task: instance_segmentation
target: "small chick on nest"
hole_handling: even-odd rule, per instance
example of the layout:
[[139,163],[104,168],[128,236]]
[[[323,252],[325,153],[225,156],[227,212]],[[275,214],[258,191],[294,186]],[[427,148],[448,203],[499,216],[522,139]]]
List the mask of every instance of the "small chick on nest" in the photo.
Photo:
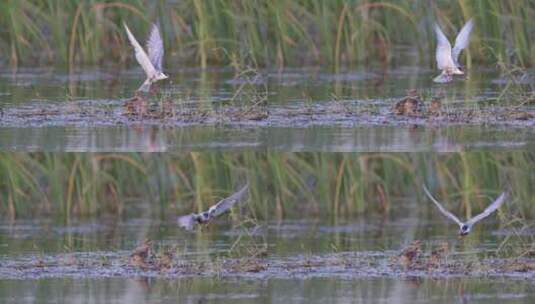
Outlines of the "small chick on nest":
[[397,102],[394,106],[393,111],[395,115],[414,116],[419,116],[422,112],[423,106],[423,102],[422,102],[418,93],[416,89],[412,89],[407,91],[407,96]]
[[148,105],[147,101],[141,92],[136,92],[134,96],[130,99],[126,101],[124,105],[126,114],[130,115],[134,115],[145,116],[148,112]]
[[152,255],[152,241],[146,239],[142,244],[135,249],[134,250],[130,256],[130,264],[133,266],[138,267],[144,269],[149,268],[149,261],[146,260]]
[[432,116],[440,116],[442,113],[442,98],[440,97],[435,97],[431,102],[431,103],[428,109],[428,114]]
[[421,253],[421,245],[422,245],[420,240],[414,240],[409,246],[402,250],[402,251],[398,257],[398,260],[399,264],[400,264],[406,268],[410,268],[413,264],[415,260],[415,259],[419,257]]
[[428,268],[435,268],[441,265],[444,261],[445,256],[449,253],[449,244],[446,242],[442,242],[438,247],[431,251],[431,254],[428,263]]

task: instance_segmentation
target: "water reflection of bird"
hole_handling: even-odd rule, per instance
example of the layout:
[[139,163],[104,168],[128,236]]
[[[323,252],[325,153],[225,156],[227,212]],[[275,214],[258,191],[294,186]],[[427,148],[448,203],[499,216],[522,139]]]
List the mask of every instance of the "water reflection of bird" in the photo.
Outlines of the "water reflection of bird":
[[461,51],[467,47],[469,40],[470,34],[473,28],[473,21],[471,18],[462,28],[456,38],[454,47],[452,48],[450,43],[438,24],[434,24],[434,29],[437,36],[437,43],[436,56],[437,66],[442,72],[440,75],[434,78],[434,82],[441,83],[445,83],[451,81],[453,75],[462,75],[465,73],[460,70],[460,66],[458,60]]
[[159,80],[167,79],[169,77],[162,72],[162,64],[164,52],[163,42],[160,33],[159,28],[154,24],[153,24],[147,43],[147,47],[148,55],[130,31],[127,25],[124,24],[125,29],[130,42],[135,50],[135,55],[138,62],[146,73],[147,78],[138,90],[138,91],[149,92],[152,84],[153,83]]
[[468,220],[465,222],[461,222],[458,217],[453,214],[445,209],[430,193],[427,188],[423,184],[423,189],[426,194],[430,199],[437,207],[441,213],[458,224],[460,228],[459,235],[464,236],[468,234],[471,230],[474,224],[487,217],[501,206],[505,201],[506,196],[506,192],[504,192],[490,205],[481,213]]
[[230,196],[221,200],[216,204],[211,207],[206,211],[197,214],[195,213],[179,217],[178,222],[179,226],[188,230],[192,230],[195,224],[205,224],[209,222],[218,216],[229,210],[238,202],[239,202],[246,193],[248,189],[248,182],[244,187]]

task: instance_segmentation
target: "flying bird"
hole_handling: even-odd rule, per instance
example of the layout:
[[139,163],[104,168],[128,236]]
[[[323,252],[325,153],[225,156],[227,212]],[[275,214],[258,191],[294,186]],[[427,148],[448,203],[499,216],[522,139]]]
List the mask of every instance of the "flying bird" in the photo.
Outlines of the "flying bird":
[[487,217],[501,206],[505,202],[506,196],[506,192],[504,192],[490,205],[481,213],[466,221],[467,222],[462,222],[459,218],[444,208],[430,193],[423,184],[423,188],[426,194],[429,198],[437,207],[441,213],[458,224],[460,228],[459,235],[464,236],[468,234],[471,230],[474,224]]
[[437,38],[436,60],[438,69],[442,70],[441,74],[434,78],[434,82],[441,83],[452,81],[452,75],[464,75],[464,72],[460,69],[461,67],[458,61],[459,56],[462,50],[466,48],[468,44],[470,35],[474,25],[473,21],[471,18],[462,28],[456,38],[454,47],[452,48],[450,43],[438,24],[435,23],[434,28]]
[[205,224],[209,222],[220,215],[231,209],[235,204],[241,200],[243,196],[247,193],[248,187],[248,182],[244,187],[230,196],[221,200],[216,204],[211,207],[206,211],[199,213],[194,213],[187,215],[178,217],[178,222],[179,226],[187,230],[192,230],[195,224]]
[[159,80],[167,79],[169,77],[162,72],[162,63],[164,52],[163,42],[160,33],[159,28],[153,23],[147,43],[147,52],[143,49],[126,24],[124,24],[125,29],[129,40],[135,51],[135,56],[138,62],[146,73],[147,78],[137,91],[148,92],[152,84],[153,83]]

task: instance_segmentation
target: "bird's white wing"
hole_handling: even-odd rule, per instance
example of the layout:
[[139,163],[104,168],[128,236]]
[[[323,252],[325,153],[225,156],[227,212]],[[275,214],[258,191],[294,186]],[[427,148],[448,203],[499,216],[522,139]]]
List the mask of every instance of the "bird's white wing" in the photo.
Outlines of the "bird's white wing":
[[216,217],[228,210],[241,199],[247,191],[248,189],[248,183],[238,191],[226,198],[219,201],[216,205],[212,206],[209,210],[209,212],[212,216]]
[[163,41],[158,27],[156,24],[152,24],[151,32],[147,41],[147,46],[148,56],[155,69],[161,72],[162,70],[162,62],[164,54],[164,50]]
[[496,210],[505,202],[506,196],[506,192],[503,192],[498,198],[481,213],[475,216],[468,221],[466,222],[471,225],[472,225],[488,216]]
[[457,217],[443,207],[430,193],[425,186],[424,184],[423,186],[424,192],[425,192],[432,202],[436,205],[443,215],[444,215],[454,221],[460,226],[464,225],[463,224]]
[[454,46],[452,51],[452,55],[451,55],[454,62],[457,67],[459,66],[458,61],[459,56],[462,50],[466,48],[468,44],[471,32],[474,26],[473,19],[470,19],[463,27],[460,31],[456,38]]
[[156,74],[156,70],[149,58],[141,46],[130,31],[127,25],[125,23],[124,25],[125,29],[127,33],[127,35],[131,43],[135,50],[135,55],[138,62],[141,65],[147,76],[147,78],[149,78],[155,74]]
[[195,225],[195,222],[192,214],[188,214],[190,215],[181,216],[178,218],[178,222],[179,226],[189,231],[191,231],[192,230],[194,225]]
[[435,24],[434,29],[437,36],[437,44],[436,55],[437,67],[441,70],[449,69],[454,68],[454,63],[452,59],[451,49],[451,45],[447,38],[442,31],[438,25],[439,24]]

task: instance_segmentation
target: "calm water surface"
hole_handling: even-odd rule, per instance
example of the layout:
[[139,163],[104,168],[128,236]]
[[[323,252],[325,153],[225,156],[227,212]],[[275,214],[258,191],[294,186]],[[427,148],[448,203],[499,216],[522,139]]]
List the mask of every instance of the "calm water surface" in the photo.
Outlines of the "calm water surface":
[[[247,244],[267,244],[269,255],[267,259],[272,261],[288,257],[305,257],[344,251],[373,252],[399,250],[416,238],[431,244],[447,241],[454,251],[471,255],[494,251],[502,240],[511,234],[491,220],[478,227],[469,238],[459,240],[455,234],[457,228],[448,224],[436,213],[427,218],[406,216],[393,218],[365,217],[344,220],[336,223],[311,220],[291,220],[262,223],[257,227],[245,229],[218,223],[202,233],[188,233],[177,228],[174,222],[140,218],[127,220],[107,219],[76,222],[66,225],[50,220],[30,220],[6,221],[0,227],[0,265],[19,259],[34,257],[45,259],[51,256],[61,256],[76,252],[92,253],[96,255],[122,255],[126,258],[139,242],[147,237],[154,240],[156,246],[179,245],[184,259],[205,259],[227,253],[240,236],[249,235],[242,240]],[[0,278],[0,303],[177,303],[401,303],[532,303],[535,299],[535,283],[528,279],[480,278],[461,277],[451,278],[341,276],[317,273],[311,275],[289,276],[283,273],[262,277],[190,277],[176,278],[154,277],[99,277],[58,273],[39,279],[26,278],[22,279]],[[417,210],[406,210],[414,214]]]
[[[388,117],[380,117],[364,125],[341,123],[339,117],[332,121],[294,121],[288,126],[283,119],[271,123],[236,126],[226,124],[206,126],[170,126],[146,125],[141,122],[126,127],[107,120],[92,119],[55,116],[54,120],[40,119],[38,110],[33,116],[31,123],[24,118],[8,120],[0,116],[0,150],[49,151],[158,151],[232,149],[271,149],[285,151],[452,151],[471,149],[529,149],[534,147],[535,132],[533,127],[518,127],[489,125],[471,126],[434,126],[388,125]],[[169,71],[173,78],[162,86],[162,95],[184,105],[210,108],[228,104],[248,104],[258,96],[267,98],[268,108],[277,111],[294,110],[336,102],[371,111],[388,108],[411,88],[419,89],[421,95],[429,101],[433,96],[442,95],[451,103],[464,103],[476,109],[487,104],[499,96],[507,82],[496,72],[485,70],[473,70],[468,81],[458,81],[446,86],[432,84],[433,70],[409,66],[386,71],[369,71],[353,70],[336,73],[314,68],[288,69],[283,72],[266,71],[236,79],[234,71],[227,69],[211,69],[203,72],[197,69],[178,69]],[[111,111],[122,106],[139,85],[142,77],[142,70],[82,69],[68,73],[62,70],[43,68],[26,68],[0,74],[0,108],[5,113],[13,113],[51,106],[60,114],[81,107],[86,111],[91,111],[91,104],[100,106],[100,111]],[[533,89],[533,83],[529,81],[519,89],[527,92]]]
[[0,300],[4,303],[533,303],[535,299],[535,286],[531,283],[519,281],[491,281],[483,279],[450,279],[446,280],[426,279],[395,279],[381,278],[344,280],[324,278],[296,279],[289,278],[283,279],[250,280],[246,279],[180,279],[176,280],[136,278],[128,280],[109,278],[105,279],[53,279],[29,281],[8,280],[0,281]]

